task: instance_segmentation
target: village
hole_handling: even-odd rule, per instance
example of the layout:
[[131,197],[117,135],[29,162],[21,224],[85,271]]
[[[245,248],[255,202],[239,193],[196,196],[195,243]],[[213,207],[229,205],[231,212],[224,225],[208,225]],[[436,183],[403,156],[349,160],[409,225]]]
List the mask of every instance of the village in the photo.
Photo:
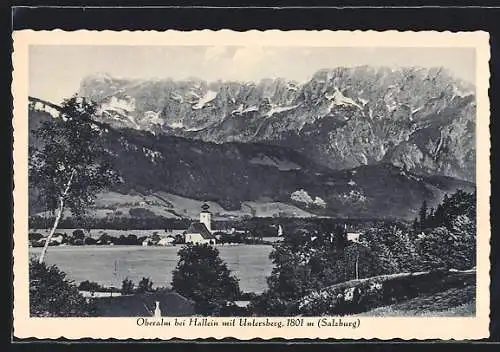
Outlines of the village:
[[[275,225],[275,236],[265,237],[248,229],[219,226],[214,226],[213,217],[209,206],[206,202],[202,204],[198,222],[193,220],[187,229],[144,230],[115,231],[102,229],[95,230],[69,229],[57,230],[50,240],[49,246],[67,246],[98,245],[105,246],[123,245],[147,247],[151,246],[172,246],[188,244],[226,245],[253,244],[266,244],[270,245],[282,238],[283,234],[283,227],[279,224]],[[29,236],[29,247],[43,247],[50,231],[46,229],[31,229]],[[346,231],[348,240],[356,242],[360,235],[359,231]]]

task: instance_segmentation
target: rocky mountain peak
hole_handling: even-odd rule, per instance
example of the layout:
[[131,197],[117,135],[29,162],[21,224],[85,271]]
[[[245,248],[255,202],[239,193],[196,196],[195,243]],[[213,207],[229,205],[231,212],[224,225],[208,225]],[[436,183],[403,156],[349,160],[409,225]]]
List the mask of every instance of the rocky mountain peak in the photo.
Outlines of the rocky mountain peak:
[[358,66],[321,69],[314,73],[309,81],[302,84],[281,78],[266,78],[254,83],[232,82],[206,82],[195,78],[179,81],[169,79],[149,80],[130,80],[112,77],[102,73],[85,77],[80,88],[80,94],[101,103],[102,118],[111,125],[220,143],[231,141],[250,143],[256,142],[284,146],[306,153],[310,158],[331,168],[340,169],[372,164],[383,161],[406,167],[419,173],[446,175],[473,181],[475,172],[475,145],[474,141],[475,107],[474,87],[455,78],[446,69],[440,68]]

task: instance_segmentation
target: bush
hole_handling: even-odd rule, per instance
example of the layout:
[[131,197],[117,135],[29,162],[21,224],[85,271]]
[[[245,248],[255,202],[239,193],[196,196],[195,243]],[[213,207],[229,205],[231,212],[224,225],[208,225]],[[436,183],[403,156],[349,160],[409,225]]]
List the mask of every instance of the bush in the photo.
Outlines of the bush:
[[43,238],[44,236],[40,233],[29,233],[28,237],[29,241],[37,241]]
[[84,232],[82,231],[84,230],[78,229],[74,231],[73,230],[72,236],[75,240],[77,239],[81,239],[83,242],[83,240],[85,236]]
[[104,245],[108,244],[113,243],[113,237],[108,235],[105,233],[103,233],[99,238],[97,241],[97,244]]
[[66,274],[59,270],[55,265],[47,267],[45,263],[40,264],[38,261],[33,259],[29,264],[30,296],[30,315],[37,317],[81,317],[96,316],[95,306],[91,302],[87,302],[85,298],[78,292],[78,288],[70,281],[66,280]]
[[90,237],[86,237],[84,240],[84,244],[87,245],[95,245],[97,242],[98,241]]

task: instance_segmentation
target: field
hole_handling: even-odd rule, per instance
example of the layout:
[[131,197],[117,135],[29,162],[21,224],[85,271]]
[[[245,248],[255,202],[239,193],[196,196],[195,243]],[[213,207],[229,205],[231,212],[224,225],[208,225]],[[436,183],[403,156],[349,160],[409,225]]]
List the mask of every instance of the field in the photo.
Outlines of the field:
[[[131,217],[130,213],[131,209],[141,209],[146,210],[157,216],[168,218],[185,218],[198,219],[201,204],[200,201],[163,192],[157,192],[152,195],[144,195],[134,192],[134,194],[123,194],[115,192],[106,192],[98,194],[94,206],[90,209],[88,214],[95,218],[105,218],[111,216],[118,216]],[[288,204],[262,200],[264,201],[248,201],[242,202],[240,210],[231,211],[225,210],[222,206],[215,202],[207,202],[211,209],[215,220],[223,220],[239,218],[246,216],[271,217],[286,214],[287,216],[300,217],[314,217],[314,215],[295,206]],[[71,216],[70,210],[64,211],[64,217]],[[37,215],[48,216],[48,213],[42,212]]]
[[[106,286],[121,287],[121,283],[126,277],[136,283],[144,277],[149,277],[154,282],[154,286],[170,286],[173,271],[177,263],[177,252],[181,247],[100,246],[62,246],[60,247],[50,247],[46,258],[47,264],[54,264],[67,274],[69,279],[78,284],[82,281],[87,280],[94,281]],[[246,292],[261,292],[267,287],[266,278],[271,273],[272,264],[268,257],[273,247],[267,245],[237,245],[233,246],[218,246],[221,258],[226,262],[229,268],[240,280],[240,288]],[[38,254],[42,248],[30,248],[30,254]]]

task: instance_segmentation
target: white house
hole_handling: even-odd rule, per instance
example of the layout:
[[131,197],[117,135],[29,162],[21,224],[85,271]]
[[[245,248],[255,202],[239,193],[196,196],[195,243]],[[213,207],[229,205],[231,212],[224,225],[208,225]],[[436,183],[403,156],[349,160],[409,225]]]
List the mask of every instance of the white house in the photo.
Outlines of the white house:
[[209,210],[209,206],[205,203],[202,207],[202,211],[200,213],[200,221],[191,223],[185,234],[185,242],[195,244],[216,244],[216,238],[213,234],[211,223],[212,221],[212,215]]
[[348,231],[347,236],[348,241],[359,242],[359,238],[361,234],[361,232],[349,232]]
[[175,241],[174,238],[170,237],[167,237],[163,238],[159,241],[158,241],[157,245],[162,246],[169,246],[173,245],[174,241]]

